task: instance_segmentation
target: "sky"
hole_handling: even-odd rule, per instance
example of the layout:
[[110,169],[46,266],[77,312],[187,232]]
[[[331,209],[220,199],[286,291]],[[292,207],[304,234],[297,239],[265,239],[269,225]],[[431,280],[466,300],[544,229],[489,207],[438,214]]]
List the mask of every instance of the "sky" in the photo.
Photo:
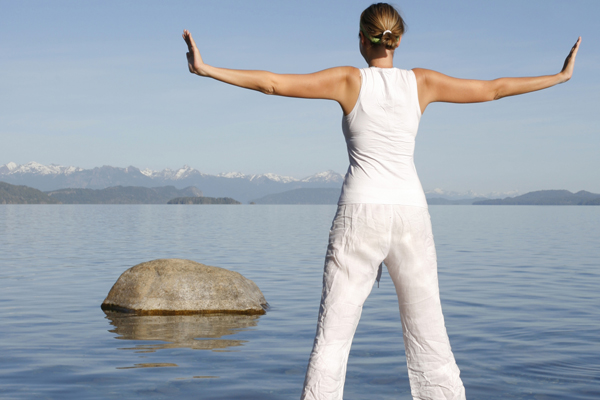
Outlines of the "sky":
[[[182,29],[190,29],[206,63],[221,67],[269,70],[282,73],[308,73],[339,65],[366,66],[358,50],[358,18],[369,1],[246,1],[0,1],[0,164],[35,162],[91,168],[104,165],[158,169],[190,166],[208,174],[237,171],[249,174],[272,173],[300,178],[329,169],[344,174],[349,163],[341,129],[342,112],[338,104],[330,101],[280,98],[233,87],[188,73]],[[600,1],[515,0],[489,1],[418,1],[395,2],[409,26],[393,62],[397,68],[430,68],[459,78],[492,79],[504,76],[528,76],[558,73],[578,35],[583,38],[572,80],[544,91],[482,104],[462,105],[435,103],[428,107],[421,120],[414,159],[424,188],[484,193],[552,189],[585,190],[600,193],[600,54]]]

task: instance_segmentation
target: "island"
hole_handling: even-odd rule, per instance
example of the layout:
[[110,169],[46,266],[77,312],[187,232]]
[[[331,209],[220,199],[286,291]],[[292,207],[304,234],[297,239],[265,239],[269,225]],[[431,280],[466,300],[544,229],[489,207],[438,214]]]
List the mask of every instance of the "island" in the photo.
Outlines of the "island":
[[174,204],[193,205],[202,204],[200,205],[211,204],[234,204],[236,205],[241,203],[231,198],[227,197],[221,197],[217,198],[209,197],[179,197],[171,200],[166,204]]

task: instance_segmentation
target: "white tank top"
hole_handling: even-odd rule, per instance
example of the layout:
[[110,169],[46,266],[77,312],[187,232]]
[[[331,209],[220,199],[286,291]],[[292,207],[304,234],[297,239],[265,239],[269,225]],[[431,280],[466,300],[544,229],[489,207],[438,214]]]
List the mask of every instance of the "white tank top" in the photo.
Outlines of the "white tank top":
[[348,150],[350,165],[345,177],[338,205],[361,203],[382,204],[392,204],[427,207],[426,199],[415,168],[413,156],[417,132],[421,115],[418,97],[416,77],[413,71],[390,68],[369,67],[361,70],[361,88],[356,104],[351,112],[342,119],[342,127]]

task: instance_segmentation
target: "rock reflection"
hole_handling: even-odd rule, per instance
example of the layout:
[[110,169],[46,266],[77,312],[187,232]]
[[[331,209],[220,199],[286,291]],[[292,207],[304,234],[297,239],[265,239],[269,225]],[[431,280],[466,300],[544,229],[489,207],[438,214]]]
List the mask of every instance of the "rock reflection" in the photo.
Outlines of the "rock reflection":
[[196,350],[205,350],[222,351],[228,348],[243,345],[245,340],[219,339],[224,336],[233,335],[241,331],[247,330],[257,325],[260,315],[210,314],[184,315],[167,315],[145,316],[109,311],[104,311],[114,329],[108,330],[119,335],[115,339],[130,340],[157,341],[165,342],[144,345],[140,344],[127,349],[139,352],[154,352],[159,349],[188,348]]

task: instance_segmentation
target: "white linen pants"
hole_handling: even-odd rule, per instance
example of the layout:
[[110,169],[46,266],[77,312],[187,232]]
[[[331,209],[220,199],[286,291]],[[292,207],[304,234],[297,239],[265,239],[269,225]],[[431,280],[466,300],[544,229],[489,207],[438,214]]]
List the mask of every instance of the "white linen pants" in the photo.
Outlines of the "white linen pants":
[[347,362],[352,340],[360,318],[363,305],[374,284],[380,264],[384,262],[393,281],[398,296],[411,391],[414,400],[465,399],[465,392],[446,332],[439,296],[436,255],[428,210],[422,207],[375,204],[351,204],[339,206],[331,228],[325,263],[322,296],[314,345],[310,358],[301,400],[342,400]]

